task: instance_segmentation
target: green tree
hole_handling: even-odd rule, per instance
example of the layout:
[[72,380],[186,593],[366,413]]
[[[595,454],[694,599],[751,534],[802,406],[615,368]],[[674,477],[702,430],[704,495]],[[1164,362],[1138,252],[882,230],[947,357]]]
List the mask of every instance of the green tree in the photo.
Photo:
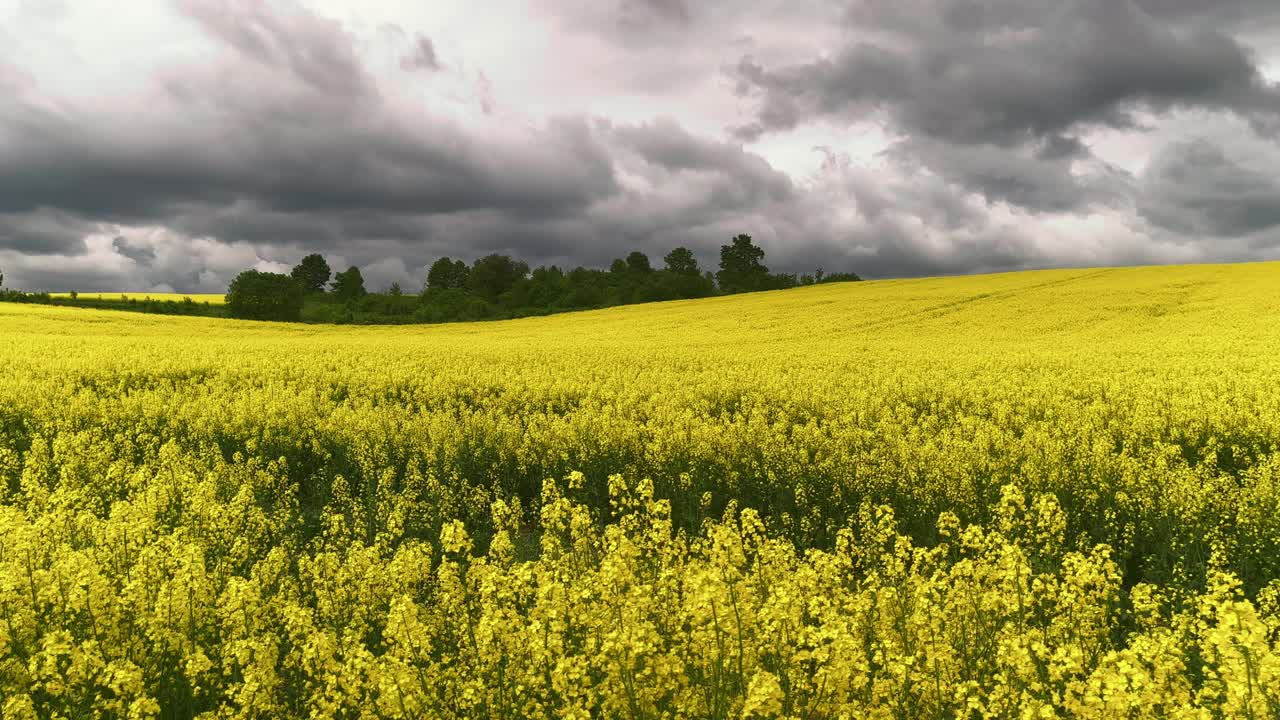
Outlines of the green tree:
[[332,286],[332,290],[335,296],[343,300],[356,300],[367,294],[362,275],[358,267],[352,266],[348,270],[335,274]]
[[468,276],[468,287],[473,291],[491,301],[495,301],[501,295],[509,290],[529,274],[529,267],[525,262],[513,260],[510,256],[495,253],[483,257],[475,261]]
[[280,274],[249,270],[242,273],[232,281],[226,294],[226,303],[230,315],[237,318],[263,320],[298,321],[300,317],[305,291],[302,285],[292,277]]
[[621,258],[613,260],[610,267],[610,272],[616,274],[625,274],[628,270],[628,266],[625,260]]
[[428,272],[427,279],[427,287],[434,290],[453,289],[462,289],[466,288],[470,271],[467,265],[461,260],[454,261],[447,257],[442,257],[433,263]]
[[861,281],[862,279],[856,272],[838,272],[826,275],[819,279],[818,282],[826,283],[839,282]]
[[331,278],[331,268],[320,253],[305,256],[298,265],[293,268],[290,274],[292,278],[299,282],[305,291],[311,293],[321,293]]
[[720,270],[715,275],[721,291],[729,293],[749,291],[764,288],[769,282],[768,268],[761,263],[765,255],[764,251],[753,243],[750,235],[740,234],[732,239],[731,244],[722,246],[720,252]]
[[625,260],[628,271],[639,273],[645,273],[652,272],[652,267],[649,258],[645,253],[638,251],[633,251],[627,255]]
[[684,247],[677,247],[664,256],[666,270],[677,274],[695,276],[700,275],[700,270],[696,258],[690,250]]

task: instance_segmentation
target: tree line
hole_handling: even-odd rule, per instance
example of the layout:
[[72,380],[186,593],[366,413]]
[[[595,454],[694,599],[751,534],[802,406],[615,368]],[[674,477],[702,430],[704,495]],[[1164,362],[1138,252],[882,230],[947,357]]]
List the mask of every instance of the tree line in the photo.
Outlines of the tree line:
[[156,313],[218,315],[247,319],[361,324],[422,323],[510,318],[667,300],[687,299],[861,279],[853,272],[825,274],[822,269],[801,275],[771,272],[764,263],[765,253],[747,234],[740,234],[721,247],[717,271],[703,270],[691,250],[680,246],[665,254],[657,268],[646,254],[637,250],[613,261],[608,269],[577,267],[566,271],[555,265],[532,268],[525,262],[496,252],[470,262],[443,256],[429,266],[420,292],[407,292],[395,282],[385,292],[370,292],[358,266],[335,273],[321,254],[308,254],[288,274],[249,270],[240,273],[228,287],[225,306],[154,300],[97,300],[0,290],[0,300],[97,307]]
[[654,267],[648,255],[637,250],[613,261],[607,270],[578,267],[566,271],[554,265],[531,269],[526,262],[496,252],[468,262],[443,256],[429,266],[421,292],[408,294],[396,282],[384,293],[369,293],[358,266],[335,274],[321,254],[308,255],[287,275],[250,270],[238,275],[227,291],[228,314],[240,318],[345,323],[435,322],[507,318],[666,300],[686,299],[861,279],[853,272],[826,274],[820,269],[811,274],[773,273],[764,264],[765,252],[747,235],[742,233],[720,248],[719,270],[705,272],[690,249],[678,246],[662,257],[663,267]]

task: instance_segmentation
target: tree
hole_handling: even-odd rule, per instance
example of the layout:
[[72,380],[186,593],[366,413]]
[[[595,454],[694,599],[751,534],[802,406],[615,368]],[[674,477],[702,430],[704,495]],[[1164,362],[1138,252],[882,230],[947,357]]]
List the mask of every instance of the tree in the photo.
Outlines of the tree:
[[857,273],[851,272],[836,272],[824,276],[818,281],[823,283],[861,281],[862,279]]
[[470,270],[466,264],[461,260],[454,261],[447,257],[442,257],[433,263],[428,272],[427,279],[427,287],[432,290],[461,289],[466,288]]
[[567,274],[566,278],[568,286],[565,302],[566,306],[574,308],[597,307],[603,305],[605,301],[603,288],[605,272],[593,269],[588,269],[580,266],[575,268]]
[[293,268],[290,274],[292,278],[299,282],[305,291],[311,293],[322,293],[331,276],[331,268],[321,254],[312,254],[303,258],[299,264]]
[[510,256],[494,253],[475,260],[468,277],[467,285],[473,291],[491,301],[495,301],[498,297],[512,288],[529,273],[529,267],[525,262],[513,260]]
[[403,292],[401,287],[398,282],[393,282],[390,286],[388,290],[388,295],[397,298],[402,296]]
[[699,276],[700,272],[697,261],[692,252],[684,247],[677,247],[664,256],[664,262],[668,271],[682,275]]
[[332,285],[334,295],[343,300],[355,300],[367,294],[362,275],[358,267],[353,266],[346,270],[335,275]]
[[3,271],[0,271],[0,287],[3,287],[3,282],[4,278]]
[[610,268],[610,272],[614,274],[625,274],[628,270],[628,265],[624,259],[619,258],[612,261]]
[[762,289],[769,281],[768,269],[761,262],[765,255],[764,250],[753,244],[751,235],[740,234],[733,238],[730,245],[721,246],[720,255],[720,271],[715,275],[722,292],[741,292]]
[[237,318],[263,320],[298,321],[300,317],[305,291],[302,285],[292,277],[280,274],[250,270],[241,273],[229,286],[226,296],[226,302],[230,315]]
[[533,270],[527,281],[518,283],[508,296],[508,306],[515,307],[536,309],[540,311],[552,310],[564,304],[564,299],[569,289],[569,281],[565,274],[559,267],[553,265],[548,267],[540,267]]
[[625,259],[626,266],[629,271],[637,273],[645,273],[652,272],[652,267],[648,256],[642,252],[638,251],[632,251]]

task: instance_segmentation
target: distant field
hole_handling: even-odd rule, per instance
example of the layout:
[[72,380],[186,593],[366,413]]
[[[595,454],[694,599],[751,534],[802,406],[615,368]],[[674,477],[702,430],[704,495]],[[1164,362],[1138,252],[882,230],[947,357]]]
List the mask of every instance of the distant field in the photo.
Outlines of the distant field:
[[[224,304],[226,295],[220,294],[191,294],[169,293],[127,292],[101,292],[99,293],[78,293],[77,298],[82,299],[105,300],[119,300],[123,299],[165,301],[181,301],[185,298],[189,298],[193,301],[212,304]],[[69,298],[72,293],[51,293],[51,297],[64,298]]]
[[258,322],[0,303],[0,718],[148,717],[908,719],[977,718],[1280,718],[1280,262],[1233,265],[1067,270],[839,284],[504,321],[390,328]]

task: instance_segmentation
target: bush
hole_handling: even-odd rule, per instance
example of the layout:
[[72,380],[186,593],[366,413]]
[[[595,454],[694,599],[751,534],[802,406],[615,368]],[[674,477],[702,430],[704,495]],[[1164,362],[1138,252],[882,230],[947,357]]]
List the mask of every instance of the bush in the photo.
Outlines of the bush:
[[229,314],[236,318],[262,320],[299,321],[305,293],[303,286],[293,278],[279,274],[250,270],[240,274],[230,285],[226,297],[226,302]]

